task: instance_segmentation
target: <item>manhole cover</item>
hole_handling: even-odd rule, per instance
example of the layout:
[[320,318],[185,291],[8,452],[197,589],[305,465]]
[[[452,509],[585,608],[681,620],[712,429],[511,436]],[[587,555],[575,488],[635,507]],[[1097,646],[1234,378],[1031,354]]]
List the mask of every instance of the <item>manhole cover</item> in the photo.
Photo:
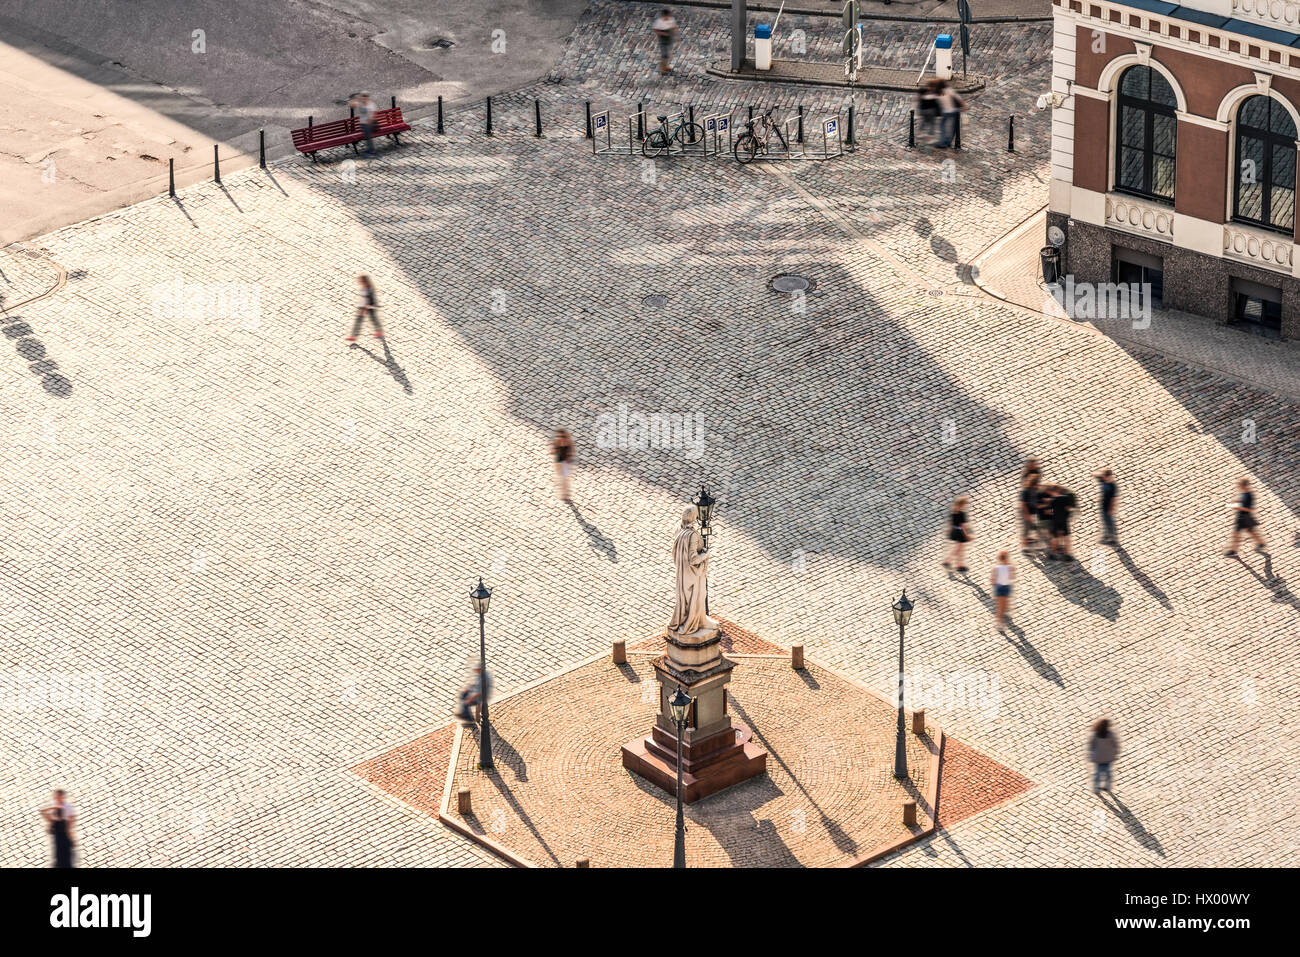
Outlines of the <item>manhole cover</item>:
[[932,297],[939,298],[944,296],[945,294],[944,290],[938,289],[932,289],[927,293]]
[[782,274],[774,278],[771,283],[773,290],[784,293],[806,292],[812,290],[815,285],[814,281],[806,277],[795,274]]
[[653,294],[644,297],[642,302],[646,307],[661,309],[667,306],[667,296],[657,294]]
[[454,46],[454,42],[444,37],[439,36],[430,39],[426,41],[426,47],[430,49],[446,49]]

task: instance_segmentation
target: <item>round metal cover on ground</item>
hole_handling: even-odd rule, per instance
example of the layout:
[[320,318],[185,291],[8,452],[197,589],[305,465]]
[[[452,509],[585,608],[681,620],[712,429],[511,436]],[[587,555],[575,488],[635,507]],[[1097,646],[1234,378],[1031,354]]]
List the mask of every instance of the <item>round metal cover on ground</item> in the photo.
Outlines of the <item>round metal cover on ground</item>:
[[938,298],[945,296],[945,291],[941,289],[931,289],[928,294],[932,297]]
[[642,301],[645,306],[653,308],[664,308],[667,304],[667,297],[663,295],[655,294],[644,296]]
[[815,285],[814,281],[806,277],[795,274],[783,274],[775,277],[771,283],[772,289],[778,292],[787,293],[804,292],[811,291]]
[[438,36],[426,40],[426,47],[430,49],[446,49],[454,46],[454,42],[442,36]]

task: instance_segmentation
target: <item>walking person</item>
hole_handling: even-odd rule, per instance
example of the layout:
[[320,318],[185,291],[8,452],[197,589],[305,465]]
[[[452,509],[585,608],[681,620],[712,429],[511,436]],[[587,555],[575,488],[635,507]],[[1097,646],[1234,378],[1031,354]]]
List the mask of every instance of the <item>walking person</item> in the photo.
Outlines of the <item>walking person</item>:
[[481,710],[482,702],[490,699],[492,680],[490,676],[479,664],[475,662],[470,679],[460,693],[457,715],[463,726],[471,727],[477,719],[476,709]]
[[917,109],[921,116],[921,132],[930,138],[931,146],[934,142],[934,132],[940,111],[939,104],[939,90],[943,81],[937,78],[931,78],[919,89]]
[[670,63],[672,48],[677,38],[678,30],[677,23],[670,9],[664,8],[652,24],[652,30],[658,39],[659,55],[659,74],[668,75],[672,72]]
[[1003,550],[998,553],[996,563],[991,574],[991,578],[995,599],[995,626],[1000,632],[1005,626],[1005,621],[1013,586],[1016,576],[1016,569],[1010,560],[1008,550]]
[[562,500],[566,502],[571,502],[570,482],[575,448],[572,436],[567,430],[557,428],[552,445],[558,482]]
[[959,496],[953,504],[949,518],[949,539],[955,543],[941,563],[944,568],[951,568],[954,561],[956,565],[956,571],[965,572],[969,570],[964,563],[965,546],[973,539],[969,526],[966,508],[970,499],[966,496]]
[[1058,487],[1050,501],[1051,543],[1048,558],[1061,561],[1073,561],[1071,546],[1070,512],[1078,504],[1075,495],[1064,487]]
[[47,824],[52,840],[54,861],[53,866],[57,868],[74,868],[73,853],[75,842],[74,828],[76,817],[76,811],[66,800],[66,796],[64,790],[55,790],[53,804],[39,811]]
[[1095,766],[1093,785],[1093,790],[1095,794],[1102,790],[1111,791],[1111,765],[1119,755],[1119,745],[1117,737],[1111,729],[1109,719],[1101,719],[1093,727],[1088,746],[1088,758]]
[[1235,515],[1234,526],[1229,550],[1225,554],[1229,557],[1235,557],[1238,544],[1243,531],[1256,542],[1256,551],[1265,552],[1264,540],[1257,530],[1258,521],[1255,515],[1254,495],[1249,478],[1244,477],[1238,481],[1239,498],[1232,507]]
[[943,80],[938,96],[938,102],[941,114],[940,139],[936,146],[941,149],[949,148],[953,143],[955,137],[960,114],[966,110],[966,104],[956,92],[949,80]]
[[383,338],[383,331],[377,316],[377,303],[373,283],[368,275],[357,276],[359,288],[359,299],[357,311],[351,333],[345,341],[351,343],[356,341],[364,321],[369,320],[374,326],[374,338]]
[[1040,541],[1036,532],[1038,517],[1039,500],[1042,493],[1040,486],[1040,474],[1036,471],[1028,472],[1028,477],[1023,479],[1018,506],[1021,525],[1021,550],[1027,552],[1039,549]]
[[376,107],[368,93],[361,92],[350,99],[349,105],[355,108],[365,140],[366,145],[365,156],[375,156],[372,139],[376,124]]
[[1093,476],[1100,484],[1100,510],[1103,527],[1103,534],[1100,540],[1101,545],[1119,546],[1115,517],[1115,508],[1117,496],[1117,486],[1113,472],[1110,468],[1104,468]]

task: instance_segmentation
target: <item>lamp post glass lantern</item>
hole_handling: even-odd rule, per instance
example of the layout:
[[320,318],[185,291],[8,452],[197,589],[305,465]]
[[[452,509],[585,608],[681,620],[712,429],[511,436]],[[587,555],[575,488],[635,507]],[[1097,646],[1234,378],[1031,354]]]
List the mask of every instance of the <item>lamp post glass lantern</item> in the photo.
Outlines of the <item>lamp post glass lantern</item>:
[[[709,540],[713,532],[711,525],[711,515],[716,502],[715,498],[710,495],[702,484],[700,491],[692,503],[696,506],[701,529],[701,533],[704,543],[705,551],[708,552]],[[705,584],[705,614],[709,614],[708,585],[706,575]]]
[[488,684],[485,649],[485,618],[491,598],[491,590],[485,587],[480,576],[478,586],[470,592],[472,604],[480,619],[480,661],[479,684],[481,720],[480,735],[480,752],[479,765],[481,769],[489,769],[493,767],[491,748],[491,733],[488,708]]
[[668,706],[676,725],[677,739],[676,825],[674,855],[674,868],[685,868],[685,835],[683,799],[682,741],[685,719],[693,699],[679,687],[668,701]]
[[914,604],[907,598],[905,588],[901,596],[892,606],[893,615],[899,630],[898,685],[898,699],[895,764],[894,775],[896,779],[902,780],[908,777],[905,741],[904,697],[904,639],[905,629],[910,620]]

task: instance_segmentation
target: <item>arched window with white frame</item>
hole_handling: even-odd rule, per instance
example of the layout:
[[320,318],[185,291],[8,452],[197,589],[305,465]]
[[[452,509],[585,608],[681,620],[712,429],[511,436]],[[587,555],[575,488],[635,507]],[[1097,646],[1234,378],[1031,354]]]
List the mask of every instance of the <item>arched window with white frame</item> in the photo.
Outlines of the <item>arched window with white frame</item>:
[[1168,80],[1159,72],[1148,66],[1136,65],[1126,69],[1120,80],[1117,97],[1115,178],[1114,189],[1171,204],[1174,199],[1176,173],[1177,97]]
[[1246,98],[1238,108],[1236,126],[1233,216],[1235,220],[1291,234],[1295,224],[1295,208],[1297,129],[1291,114],[1282,103],[1267,95],[1259,94]]

